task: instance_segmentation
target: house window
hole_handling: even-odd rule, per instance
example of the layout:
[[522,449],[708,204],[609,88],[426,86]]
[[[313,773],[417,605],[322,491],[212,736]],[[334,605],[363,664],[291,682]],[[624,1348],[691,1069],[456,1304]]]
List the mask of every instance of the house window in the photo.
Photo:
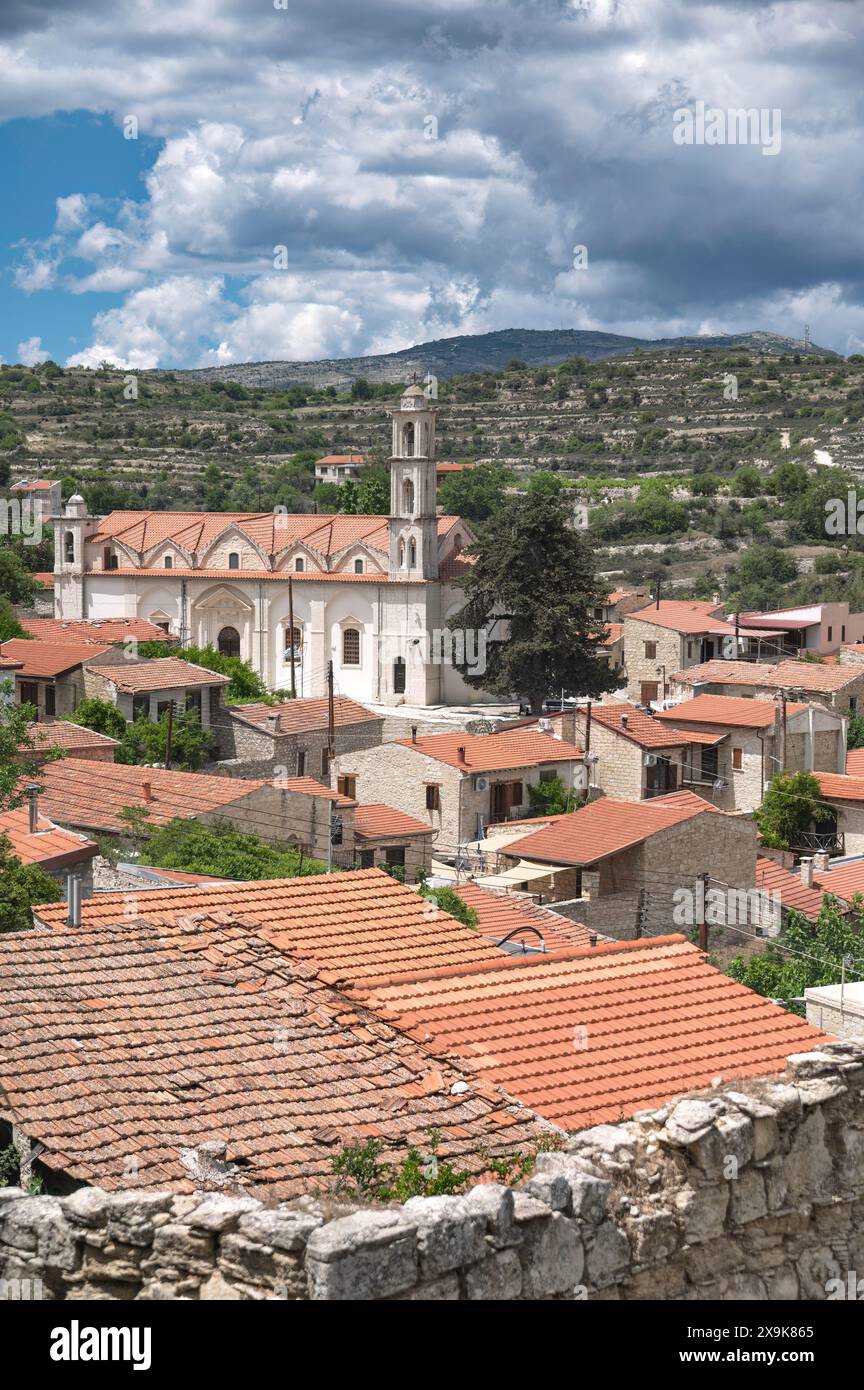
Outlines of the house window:
[[437,784],[427,784],[425,789],[426,799],[426,807],[427,811],[440,811],[440,786]]
[[718,751],[716,747],[703,747],[701,751],[701,771],[703,780],[716,780],[718,773]]
[[74,563],[74,536],[71,531],[67,531],[64,535],[64,558],[66,563]]
[[841,626],[841,642],[845,642],[846,636],[846,631],[845,624]]
[[342,664],[346,666],[360,666],[360,631],[355,628],[346,628],[343,633],[342,646]]
[[692,658],[693,652],[693,643],[688,641],[687,644],[687,657],[688,659]]
[[364,574],[364,561],[361,559],[355,559],[354,564],[354,570],[355,574]]
[[743,766],[743,750],[739,747],[732,749],[732,767],[736,770],[741,770]]
[[44,712],[46,717],[54,717],[56,713],[56,692],[54,684],[46,684],[44,688]]
[[217,640],[218,650],[222,655],[240,657],[240,636],[238,632],[235,628],[229,626],[222,629],[219,633]]
[[149,695],[139,694],[133,696],[133,704],[132,709],[133,721],[143,717],[149,718],[150,708],[150,699]]
[[398,567],[401,568],[404,566],[404,542],[400,541],[398,551]]
[[658,701],[659,685],[657,682],[642,682],[640,688],[640,703],[644,706],[649,706],[653,702]]
[[832,626],[829,625],[827,629],[827,641],[830,643],[832,640],[833,630]]
[[405,862],[405,846],[393,846],[385,849],[386,862],[388,866],[404,866]]
[[296,775],[299,777],[305,776],[306,770],[306,751],[298,749],[296,759]]
[[[300,659],[302,648],[302,630],[295,626],[291,631],[286,627],[284,631],[284,652],[283,659],[285,663],[290,663],[292,659],[292,645],[293,647],[293,658],[295,662]],[[293,634],[293,644],[292,641],[292,632]]]
[[546,782],[551,782],[555,780],[557,776],[555,769],[542,769],[539,774],[539,780],[541,783]]
[[337,779],[337,789],[339,793],[352,799],[356,799],[356,775],[350,774],[340,774]]
[[166,701],[159,701],[157,704],[157,720],[161,719],[163,715],[167,716],[170,709],[171,709],[173,702],[170,700]]
[[305,558],[299,555],[295,560],[294,568],[296,573],[300,573],[305,571]]
[[185,698],[185,707],[186,711],[196,711],[200,724],[202,717],[202,692],[198,690],[196,691],[187,691]]
[[165,569],[169,570],[173,568],[173,557],[169,555],[165,555],[163,564]]
[[656,659],[657,651],[657,645],[655,641],[645,641],[644,646],[645,650],[644,654],[646,659]]
[[857,711],[857,697],[850,697],[849,702],[849,709],[850,713]]
[[105,547],[103,551],[103,569],[107,571],[118,569],[118,557],[112,551],[110,547]]
[[38,720],[39,692],[39,688],[37,684],[32,682],[20,682],[18,686],[20,698],[20,704],[25,704],[33,706],[36,712],[34,716]]
[[228,566],[229,570],[239,570],[240,566],[240,557],[238,552],[230,552],[228,558]]
[[403,511],[408,514],[413,514],[414,508],[414,500],[415,494],[413,482],[409,479],[404,479],[402,490],[403,504]]
[[168,621],[156,622],[155,625],[168,635],[170,632],[170,622]]
[[359,867],[362,869],[368,869],[374,867],[374,850],[361,850],[359,854]]
[[323,777],[329,778],[330,764],[330,756],[328,748],[323,748],[321,756],[321,773]]
[[397,657],[394,662],[393,669],[393,687],[394,693],[399,694],[405,693],[406,687],[406,663],[402,657]]

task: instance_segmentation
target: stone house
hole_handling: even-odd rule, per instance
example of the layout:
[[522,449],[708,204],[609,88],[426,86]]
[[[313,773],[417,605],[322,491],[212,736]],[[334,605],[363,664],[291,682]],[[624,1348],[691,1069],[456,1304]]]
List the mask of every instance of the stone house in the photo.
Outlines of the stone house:
[[753,699],[703,695],[656,714],[657,721],[679,732],[709,733],[718,737],[714,742],[701,745],[699,764],[692,769],[689,787],[723,810],[751,812],[761,804],[764,792],[774,775],[781,770],[841,772],[845,766],[846,722],[842,716],[815,704],[787,703],[784,734],[782,705]]
[[864,777],[833,774],[827,771],[816,774],[823,797],[833,811],[835,818],[834,825],[824,823],[814,828],[816,833],[823,839],[830,852],[843,855],[864,855]]
[[[220,706],[212,719],[220,760],[230,760],[232,773],[241,776],[306,776],[318,780],[325,786],[331,785],[328,755],[328,699],[301,698],[274,705],[254,704]],[[346,696],[334,696],[334,753],[339,754],[380,747],[385,718]]]
[[659,721],[629,702],[596,704],[578,706],[572,714],[575,724],[574,740],[585,748],[585,762],[589,788],[614,798],[637,801],[663,795],[701,779],[701,752],[703,747],[716,747],[724,735],[698,731],[684,732]]
[[206,669],[172,656],[150,660],[129,659],[122,650],[112,648],[103,657],[91,659],[84,668],[85,695],[110,700],[129,722],[143,716],[155,721],[172,706],[176,709],[195,710],[203,729],[210,729],[219,700],[220,692],[231,682],[229,677]]
[[0,646],[2,656],[14,662],[15,703],[33,705],[38,721],[50,720],[60,715],[72,713],[85,695],[85,663],[110,652],[111,648],[88,642],[80,643],[17,639],[11,639]]
[[505,863],[554,866],[556,870],[553,892],[559,909],[591,929],[615,937],[662,934],[682,926],[682,918],[675,916],[676,907],[688,905],[677,893],[694,894],[690,925],[696,925],[696,884],[699,873],[708,873],[716,885],[755,893],[757,831],[752,819],[721,812],[688,790],[638,803],[602,797],[568,815],[539,819],[528,835],[513,835],[499,856]]
[[120,744],[118,740],[59,718],[48,723],[33,723],[27,729],[32,746],[20,748],[20,757],[29,761],[44,762],[51,750],[60,749],[66,757],[109,763],[113,763]]
[[699,693],[772,700],[782,691],[791,699],[809,700],[846,716],[864,705],[864,666],[844,652],[835,664],[820,661],[788,660],[773,664],[734,660],[713,660],[675,673],[671,678],[670,698],[686,699]]
[[389,742],[379,747],[338,755],[332,771],[338,785],[365,802],[382,800],[438,831],[435,843],[436,854],[452,856],[461,844],[477,839],[487,824],[530,814],[529,787],[558,777],[568,789],[581,779],[582,750],[547,733],[530,730],[515,730],[492,734],[442,733]]
[[837,653],[844,643],[859,643],[864,637],[864,613],[851,613],[846,602],[826,602],[794,608],[740,614],[740,621],[756,631],[765,630],[775,639],[773,646],[785,656],[794,657],[805,651],[822,656]]
[[767,630],[757,633],[725,619],[720,603],[671,600],[662,600],[624,616],[624,660],[626,671],[628,697],[644,707],[667,701],[673,674],[718,657],[730,658],[735,654],[748,655],[752,647],[773,636]]

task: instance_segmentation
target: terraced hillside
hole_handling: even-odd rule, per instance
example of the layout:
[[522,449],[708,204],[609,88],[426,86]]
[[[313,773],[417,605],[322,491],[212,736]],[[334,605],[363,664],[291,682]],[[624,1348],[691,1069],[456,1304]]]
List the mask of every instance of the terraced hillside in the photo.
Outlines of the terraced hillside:
[[[785,545],[805,574],[820,553],[836,550],[840,541],[825,536],[823,500],[864,473],[864,358],[843,359],[817,352],[772,352],[758,348],[686,348],[532,367],[515,359],[503,370],[452,376],[438,382],[439,459],[489,464],[498,487],[566,486],[588,506],[604,572],[629,581],[659,570],[676,591],[700,591],[723,580],[743,549],[768,543]],[[63,370],[48,362],[37,368],[0,367],[0,482],[36,475],[62,477],[66,493],[82,490],[93,512],[125,507],[263,510],[278,504],[293,510],[336,510],[341,495],[315,486],[312,464],[323,453],[357,451],[383,465],[390,445],[386,413],[401,385],[356,380],[349,392],[298,385],[277,391],[188,373]],[[455,499],[470,516],[471,499]]]

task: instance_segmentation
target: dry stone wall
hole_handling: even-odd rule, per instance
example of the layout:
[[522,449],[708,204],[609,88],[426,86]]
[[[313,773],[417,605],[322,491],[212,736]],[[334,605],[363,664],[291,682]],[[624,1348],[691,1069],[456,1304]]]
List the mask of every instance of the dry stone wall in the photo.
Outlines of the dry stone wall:
[[575,1300],[823,1299],[842,1296],[852,1271],[864,1277],[864,1045],[832,1043],[823,1050],[791,1057],[785,1077],[719,1085],[617,1125],[603,1125],[571,1137],[564,1151],[540,1154],[534,1175],[517,1190],[487,1183],[461,1196],[411,1199],[402,1206],[361,1207],[308,1197],[268,1208],[250,1197],[208,1191],[197,1195],[80,1189],[66,1197],[26,1196],[18,1189],[0,1190],[0,1280],[41,1281],[42,1296],[54,1299]]

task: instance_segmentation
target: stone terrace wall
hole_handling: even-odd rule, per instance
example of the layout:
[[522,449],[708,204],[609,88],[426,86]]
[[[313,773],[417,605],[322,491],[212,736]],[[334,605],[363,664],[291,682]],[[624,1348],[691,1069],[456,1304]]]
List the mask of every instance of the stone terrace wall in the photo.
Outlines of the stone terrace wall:
[[304,1198],[269,1209],[252,1199],[213,1193],[188,1196],[82,1189],[67,1197],[26,1197],[17,1188],[0,1191],[0,1278],[42,1280],[44,1298],[407,1300],[565,1299],[826,1299],[828,1281],[864,1271],[864,1046],[834,1042],[821,1051],[792,1057],[784,1078],[730,1083],[643,1114],[626,1123],[583,1131],[570,1140],[566,1151],[539,1155],[535,1174],[519,1190],[482,1184],[463,1197],[414,1198],[401,1207],[363,1208]]

